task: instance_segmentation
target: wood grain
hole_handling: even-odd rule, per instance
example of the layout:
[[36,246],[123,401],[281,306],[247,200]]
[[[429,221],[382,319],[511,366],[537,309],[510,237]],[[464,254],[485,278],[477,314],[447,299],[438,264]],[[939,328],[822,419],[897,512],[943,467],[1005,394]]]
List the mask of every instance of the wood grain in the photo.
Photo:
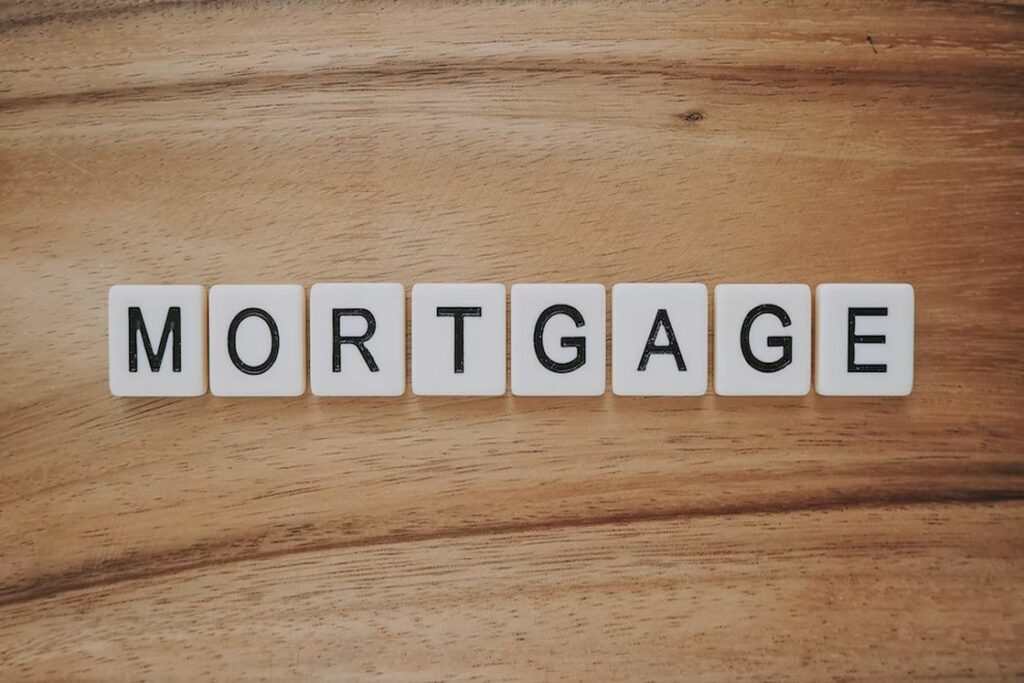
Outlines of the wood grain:
[[[1024,363],[1021,358],[1024,323],[1024,10],[1008,3],[625,3],[17,2],[0,3],[0,371],[0,679],[567,679],[572,680],[1010,678],[1024,676]],[[106,388],[106,289],[114,283],[362,281],[649,281],[754,282],[906,281],[917,287],[916,392],[904,399],[626,399],[608,395],[593,399],[113,399]]]

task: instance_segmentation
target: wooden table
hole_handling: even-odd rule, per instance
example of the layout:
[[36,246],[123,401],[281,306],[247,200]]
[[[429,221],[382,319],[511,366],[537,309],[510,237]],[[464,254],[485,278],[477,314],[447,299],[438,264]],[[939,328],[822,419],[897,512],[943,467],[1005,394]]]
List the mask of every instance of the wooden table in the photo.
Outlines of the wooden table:
[[[1005,3],[617,3],[17,2],[0,4],[0,368],[0,679],[30,679],[746,679],[1013,678],[1024,674],[1024,11]],[[107,391],[105,292],[111,284],[364,281],[543,281],[911,282],[917,289],[917,383],[906,399],[626,399],[425,399],[114,399]]]

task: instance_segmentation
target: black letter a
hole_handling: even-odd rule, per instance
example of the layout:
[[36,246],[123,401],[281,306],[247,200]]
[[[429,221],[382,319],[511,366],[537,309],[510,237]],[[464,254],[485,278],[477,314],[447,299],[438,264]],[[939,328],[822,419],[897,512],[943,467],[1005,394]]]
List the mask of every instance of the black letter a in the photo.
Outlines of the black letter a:
[[[652,354],[673,354],[678,371],[686,371],[684,360],[678,344],[666,309],[658,309],[648,339],[637,370],[642,371],[646,370],[649,359]],[[660,327],[664,327],[667,338],[667,345],[656,345],[658,333]]]

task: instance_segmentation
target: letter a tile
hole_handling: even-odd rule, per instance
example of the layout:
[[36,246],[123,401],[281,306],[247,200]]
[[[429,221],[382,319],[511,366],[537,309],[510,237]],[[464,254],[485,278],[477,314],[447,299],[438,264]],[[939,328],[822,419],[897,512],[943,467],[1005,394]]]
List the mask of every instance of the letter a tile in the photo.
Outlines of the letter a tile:
[[613,345],[613,391],[617,396],[698,396],[706,393],[708,380],[708,293],[705,284],[689,283],[625,283],[614,285],[612,293]]

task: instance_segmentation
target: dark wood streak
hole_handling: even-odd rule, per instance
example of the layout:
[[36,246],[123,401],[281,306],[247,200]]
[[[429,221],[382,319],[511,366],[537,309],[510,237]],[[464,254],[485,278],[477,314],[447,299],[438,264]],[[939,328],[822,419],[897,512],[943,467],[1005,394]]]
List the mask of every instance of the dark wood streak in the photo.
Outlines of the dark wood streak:
[[255,552],[246,550],[262,541],[259,537],[220,539],[216,542],[152,554],[132,553],[124,557],[106,559],[74,571],[38,576],[17,585],[0,588],[0,608],[51,598],[70,592],[110,586],[124,582],[141,581],[217,566],[241,562],[260,561],[300,554],[372,547],[579,528],[720,517],[778,515],[852,509],[881,509],[923,505],[976,505],[1024,501],[1024,487],[1015,489],[986,488],[938,491],[901,491],[881,492],[877,490],[841,492],[824,499],[792,499],[767,504],[746,503],[709,508],[682,507],[651,512],[642,511],[521,523],[513,522],[483,525],[466,525],[423,533],[403,532],[362,538],[351,541],[298,544],[285,548]]
[[[91,8],[74,11],[51,12],[34,14],[30,13],[23,16],[0,20],[0,34],[20,31],[58,22],[75,24],[109,20],[115,20],[127,17],[137,17],[149,13],[175,9],[222,5],[232,3],[237,4],[237,0],[151,0],[147,2],[127,4],[112,7],[101,4]],[[43,2],[39,6],[45,6]]]
[[824,85],[860,84],[928,86],[942,92],[950,88],[969,88],[973,90],[1014,91],[1024,76],[1024,70],[981,63],[952,74],[931,71],[925,63],[919,71],[827,67],[798,69],[782,65],[739,66],[729,69],[669,66],[654,69],[636,64],[615,65],[576,61],[554,64],[499,63],[483,61],[469,64],[447,62],[380,65],[369,68],[336,68],[305,72],[248,75],[222,79],[207,79],[37,95],[0,97],[0,111],[26,111],[46,107],[66,107],[105,103],[147,102],[204,97],[221,97],[273,92],[321,92],[366,87],[424,87],[442,84],[462,84],[494,82],[511,74],[528,77],[544,75],[631,78],[648,75],[681,80],[741,81],[753,86],[817,83]]
[[[252,0],[245,2],[238,0],[152,0],[121,4],[117,4],[119,0],[110,0],[106,2],[94,0],[95,6],[79,10],[35,13],[29,12],[24,15],[0,20],[0,34],[34,28],[53,23],[84,23],[141,16],[168,10],[224,6],[261,4],[271,6],[288,4],[282,0]],[[961,6],[974,7],[982,14],[1015,19],[1024,17],[1024,6],[1011,2],[1006,2],[979,0],[968,0],[957,3]],[[37,7],[46,7],[46,3],[40,2]],[[497,0],[498,5],[508,0]]]

